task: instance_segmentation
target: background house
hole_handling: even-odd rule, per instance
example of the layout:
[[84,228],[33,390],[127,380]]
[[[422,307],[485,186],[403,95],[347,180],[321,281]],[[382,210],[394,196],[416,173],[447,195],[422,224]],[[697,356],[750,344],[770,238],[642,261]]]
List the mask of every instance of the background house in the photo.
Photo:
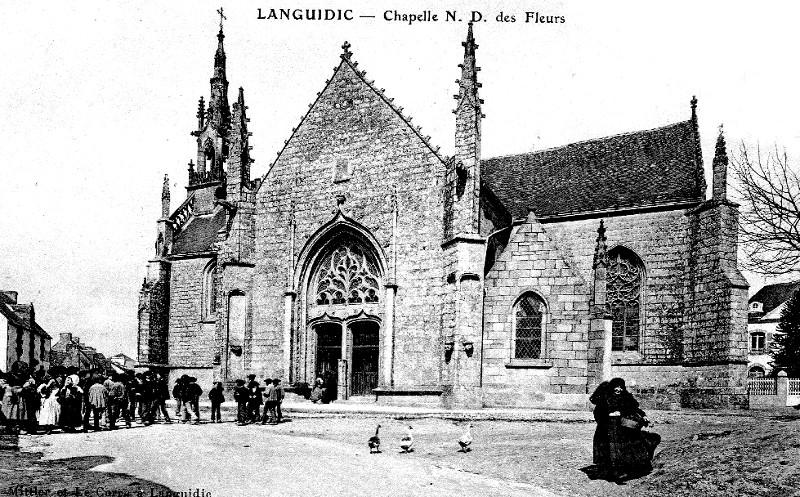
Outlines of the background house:
[[35,313],[33,304],[19,304],[17,300],[18,292],[2,290],[0,294],[0,371],[8,371],[15,362],[19,361],[28,366],[49,368],[49,358],[51,346],[51,336],[35,322]]
[[80,370],[97,369],[101,370],[107,373],[113,372],[112,362],[101,353],[97,352],[94,348],[82,343],[79,338],[68,332],[66,333],[60,333],[59,341],[52,345],[51,360],[52,366],[75,367]]
[[136,361],[132,358],[122,353],[119,353],[109,358],[113,368],[119,373],[134,369],[135,363]]
[[800,281],[766,285],[749,299],[748,314],[748,372],[749,376],[763,376],[771,373],[770,363],[772,359],[769,352],[776,335],[778,335],[777,327],[783,310],[787,302],[800,287]]

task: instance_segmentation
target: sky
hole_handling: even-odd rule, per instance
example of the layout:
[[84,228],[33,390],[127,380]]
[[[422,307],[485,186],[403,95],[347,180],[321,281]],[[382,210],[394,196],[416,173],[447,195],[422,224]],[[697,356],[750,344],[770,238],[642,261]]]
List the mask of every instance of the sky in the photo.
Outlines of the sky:
[[[204,1],[5,1],[0,23],[0,65],[4,79],[0,93],[0,289],[19,291],[19,301],[35,303],[37,321],[53,336],[69,331],[108,355],[123,352],[135,358],[138,296],[149,257],[153,257],[163,175],[169,174],[173,209],[185,198],[187,162],[195,157],[194,131],[198,97],[208,98],[220,19],[216,9],[223,6],[230,102],[242,85],[249,110],[254,177],[264,175],[283,144],[333,72],[346,39],[359,65],[447,155],[453,151],[454,101],[467,26],[472,10],[483,14],[474,28],[484,113],[482,151],[483,158],[543,149],[576,141],[661,126],[689,119],[691,96],[696,95],[707,178],[719,125],[723,123],[730,153],[742,143],[786,147],[791,161],[800,150],[800,98],[796,50],[800,36],[796,26],[800,4],[789,2],[709,2],[445,1],[238,1],[229,5]],[[351,9],[353,20],[323,21],[258,19],[267,16],[270,8]],[[422,15],[427,10],[439,20],[413,23],[384,20],[385,12]],[[563,24],[525,23],[526,12],[563,17]],[[763,278],[748,275],[754,291],[764,284]],[[445,21],[446,10],[454,10],[460,22]]]

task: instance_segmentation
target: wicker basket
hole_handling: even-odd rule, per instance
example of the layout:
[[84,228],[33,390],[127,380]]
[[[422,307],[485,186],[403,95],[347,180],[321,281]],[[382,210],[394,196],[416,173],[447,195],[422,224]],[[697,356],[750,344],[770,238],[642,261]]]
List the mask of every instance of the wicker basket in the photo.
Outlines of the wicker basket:
[[639,420],[633,418],[625,417],[620,417],[620,423],[622,427],[630,429],[641,429],[643,425]]

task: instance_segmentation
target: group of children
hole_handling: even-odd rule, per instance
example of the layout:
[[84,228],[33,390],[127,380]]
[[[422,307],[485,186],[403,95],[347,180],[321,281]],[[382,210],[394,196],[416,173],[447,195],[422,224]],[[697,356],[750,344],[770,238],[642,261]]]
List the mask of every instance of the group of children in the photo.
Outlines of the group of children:
[[[271,379],[265,377],[263,386],[257,381],[255,374],[249,374],[246,381],[238,378],[235,383],[234,398],[237,404],[237,425],[252,424],[260,422],[264,424],[276,424],[284,421],[281,409],[281,404],[284,398],[284,391],[279,378]],[[219,407],[224,400],[221,383],[217,383],[213,389],[218,389],[218,393],[213,397],[209,394],[212,405],[212,422],[216,411],[219,420]],[[264,405],[263,412],[261,406]]]

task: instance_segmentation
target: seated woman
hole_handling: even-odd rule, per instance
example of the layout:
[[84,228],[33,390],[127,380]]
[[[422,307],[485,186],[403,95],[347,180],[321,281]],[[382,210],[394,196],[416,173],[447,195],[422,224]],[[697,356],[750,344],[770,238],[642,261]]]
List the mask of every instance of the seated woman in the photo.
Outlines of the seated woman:
[[594,416],[597,424],[593,442],[593,457],[602,477],[615,481],[621,481],[646,474],[652,469],[651,462],[654,451],[661,438],[657,433],[641,431],[641,426],[647,426],[649,421],[636,400],[627,390],[623,379],[615,378],[607,382],[603,382],[591,396],[590,401],[595,404]]
[[314,386],[310,394],[309,398],[313,403],[317,403],[322,399],[323,391],[322,384],[323,382],[321,378],[317,378]]

